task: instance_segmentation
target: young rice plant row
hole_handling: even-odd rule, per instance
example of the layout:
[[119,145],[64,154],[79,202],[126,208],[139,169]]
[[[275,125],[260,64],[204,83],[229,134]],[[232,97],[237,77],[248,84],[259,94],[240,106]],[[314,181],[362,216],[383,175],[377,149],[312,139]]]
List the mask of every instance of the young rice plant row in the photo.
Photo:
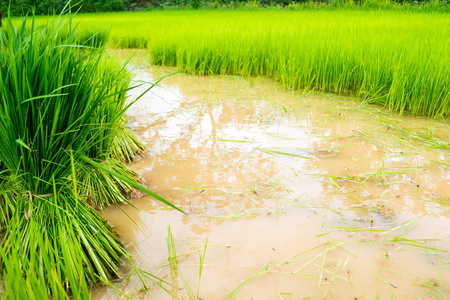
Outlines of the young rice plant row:
[[177,67],[190,73],[199,74],[237,74],[247,76],[269,76],[279,81],[289,88],[328,91],[340,94],[356,95],[371,103],[382,105],[394,111],[433,117],[449,117],[450,110],[450,17],[443,13],[423,13],[407,11],[364,11],[339,9],[334,11],[291,11],[285,10],[247,11],[157,11],[133,13],[116,13],[81,15],[80,29],[90,31],[95,27],[97,31],[110,30],[110,42],[119,47],[137,48],[149,47],[152,63]]

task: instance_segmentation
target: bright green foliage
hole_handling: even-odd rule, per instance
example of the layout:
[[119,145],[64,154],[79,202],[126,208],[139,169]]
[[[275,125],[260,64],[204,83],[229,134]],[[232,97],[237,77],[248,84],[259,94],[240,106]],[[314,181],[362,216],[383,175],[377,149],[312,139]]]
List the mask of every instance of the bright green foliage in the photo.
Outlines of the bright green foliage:
[[[0,90],[1,105],[0,135],[0,160],[5,167],[4,176],[9,177],[13,174],[19,174],[18,180],[25,190],[31,191],[34,195],[49,194],[53,187],[50,180],[54,177],[58,186],[65,185],[70,173],[70,155],[74,155],[77,161],[80,155],[86,155],[100,162],[105,162],[114,154],[117,158],[131,160],[136,153],[144,147],[129,131],[125,124],[126,95],[131,77],[124,67],[113,61],[104,59],[102,50],[74,47],[79,41],[68,20],[37,30],[23,27],[17,30],[10,23],[2,39]],[[108,178],[109,185],[88,178],[97,172],[88,172],[81,178],[93,184],[92,186],[80,185],[79,193],[89,199],[97,199],[94,203],[100,205],[124,201],[123,193],[131,190],[130,186],[120,180]],[[118,162],[112,162],[107,165],[119,166],[131,181],[136,179],[134,173]],[[110,190],[110,198],[94,196],[98,186]],[[8,207],[5,204],[2,223],[7,223]],[[91,45],[98,46],[95,38]],[[80,163],[76,169],[84,170]],[[109,176],[105,174],[100,178],[104,179]]]
[[378,104],[399,112],[436,117],[448,117],[450,112],[450,19],[446,14],[403,11],[385,11],[329,10],[313,11],[309,10],[221,11],[162,11],[84,15],[78,26],[80,30],[90,32],[93,26],[100,29],[110,27],[110,43],[123,48],[148,47],[153,63],[174,66],[191,73],[202,74],[238,74],[246,76],[269,76],[282,83],[288,88],[331,91],[335,93],[356,95],[371,103]]
[[125,195],[130,193],[135,189],[128,182],[119,179],[110,173],[111,170],[117,172],[129,180],[136,182],[137,174],[125,166],[123,163],[112,158],[108,158],[102,164],[108,171],[98,169],[92,166],[79,166],[77,176],[78,180],[77,184],[78,192],[88,204],[100,206],[100,208],[112,204],[117,204],[123,202],[128,202]]
[[70,192],[56,191],[54,195],[45,197],[35,197],[31,203],[30,199],[23,198],[18,200],[14,216],[8,228],[7,234],[2,244],[1,255],[3,266],[3,280],[5,284],[3,294],[5,299],[47,299],[50,294],[55,299],[68,299],[69,291],[75,299],[85,299],[89,293],[87,288],[89,283],[96,282],[99,277],[106,280],[112,276],[117,276],[115,266],[126,253],[119,240],[114,234],[111,228],[97,212]]
[[448,11],[450,7],[447,0],[313,0],[202,0],[93,0],[29,0],[6,0],[0,3],[2,11],[7,11],[9,6],[11,7],[11,15],[17,16],[34,13],[38,15],[44,15],[58,13],[70,2],[72,11],[89,12],[105,12],[126,10],[131,11],[142,10],[165,9],[197,9],[201,8],[210,9],[265,9],[266,7],[279,9],[283,8],[296,9],[327,9],[346,8],[369,9],[411,9],[440,11],[444,10]]
[[[127,254],[113,229],[89,204],[104,205],[126,201],[123,194],[134,188],[138,188],[169,205],[171,204],[135,183],[136,175],[123,164],[112,157],[131,159],[143,147],[125,125],[125,112],[130,103],[126,103],[126,93],[129,89],[130,76],[123,66],[105,57],[103,49],[77,45],[79,41],[71,24],[71,18],[59,17],[46,27],[35,29],[34,19],[30,27],[26,27],[26,21],[18,28],[10,22],[0,36],[0,223],[6,231],[0,248],[2,285],[0,289],[1,297],[7,299],[67,299],[71,296],[76,299],[85,299],[88,294],[88,285],[101,279],[105,281],[118,274],[116,264]],[[97,46],[95,40],[91,40],[91,46]]]
[[[199,13],[185,12],[154,12],[143,25],[151,29],[152,34],[148,36],[148,46],[153,63],[174,66],[196,74],[239,74],[247,76],[269,76],[281,82],[287,87],[296,89],[325,90],[340,94],[356,94],[372,103],[383,105],[394,111],[437,117],[448,117],[450,112],[450,18],[442,14],[422,14],[405,12],[311,11],[282,12],[274,11],[249,12],[225,11],[203,11]],[[118,34],[113,30],[112,37]]]
[[128,129],[125,125],[126,119],[124,119],[124,125],[117,124],[120,125],[116,132],[115,138],[114,138],[111,152],[111,156],[116,159],[120,161],[124,161],[128,162],[132,160],[137,154],[141,153],[144,149],[142,142],[130,131]]

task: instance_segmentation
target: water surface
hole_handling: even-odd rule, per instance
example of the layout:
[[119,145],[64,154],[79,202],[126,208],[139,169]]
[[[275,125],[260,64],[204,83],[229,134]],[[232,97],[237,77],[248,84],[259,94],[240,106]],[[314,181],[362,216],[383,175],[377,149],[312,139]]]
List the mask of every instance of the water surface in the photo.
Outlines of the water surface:
[[[228,76],[199,77],[178,73],[165,79],[130,108],[130,125],[147,145],[147,152],[129,165],[139,173],[148,188],[183,209],[186,215],[168,208],[147,196],[134,198],[131,205],[105,208],[103,215],[115,226],[137,266],[169,283],[163,285],[173,296],[152,283],[146,291],[135,275],[131,275],[120,284],[122,292],[137,299],[269,299],[414,299],[436,299],[450,297],[450,177],[449,124],[443,121],[405,117],[387,113],[380,108],[367,106],[354,99],[324,94],[292,93],[271,80]],[[138,52],[133,62],[137,80],[150,81],[174,71],[170,68],[149,66],[145,53]],[[168,264],[167,227],[170,226],[177,252],[178,267],[174,272]],[[117,298],[121,295],[110,288],[97,288],[93,293],[93,299]],[[199,259],[207,242],[201,277]],[[124,56],[130,52],[116,51],[113,55]]]

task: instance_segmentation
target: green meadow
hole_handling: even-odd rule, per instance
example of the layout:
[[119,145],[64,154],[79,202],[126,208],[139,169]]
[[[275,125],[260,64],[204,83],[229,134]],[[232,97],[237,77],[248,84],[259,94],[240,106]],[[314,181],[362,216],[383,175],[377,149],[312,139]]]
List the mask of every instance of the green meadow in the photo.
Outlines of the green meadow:
[[444,13],[423,13],[404,10],[395,11],[377,10],[368,11],[354,10],[272,10],[253,11],[208,10],[194,11],[161,11],[90,14],[76,16],[80,30],[89,33],[98,32],[103,39],[108,38],[104,30],[109,31],[110,46],[124,48],[148,48],[153,64],[173,66],[192,74],[234,74],[246,76],[268,76],[280,82],[288,89],[326,91],[344,95],[356,95],[366,102],[384,106],[396,112],[435,117],[449,117],[450,108],[450,16]]

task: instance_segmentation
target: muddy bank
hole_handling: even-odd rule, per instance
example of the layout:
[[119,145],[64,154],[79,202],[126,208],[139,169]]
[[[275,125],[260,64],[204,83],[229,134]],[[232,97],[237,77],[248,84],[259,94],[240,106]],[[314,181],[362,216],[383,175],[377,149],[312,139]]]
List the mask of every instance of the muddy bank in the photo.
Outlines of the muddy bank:
[[[234,77],[198,77],[179,73],[165,79],[146,96],[140,99],[130,110],[130,125],[148,145],[147,153],[130,164],[143,178],[148,188],[182,208],[188,215],[169,209],[148,197],[135,198],[132,202],[139,210],[130,206],[110,207],[102,213],[117,229],[132,255],[135,265],[167,282],[156,280],[175,296],[152,283],[146,292],[135,275],[131,274],[121,284],[121,291],[138,299],[239,299],[340,299],[413,298],[436,299],[450,296],[450,168],[449,123],[418,118],[400,117],[350,99],[329,95],[291,93],[269,80]],[[135,58],[137,79],[149,81],[175,70],[148,66],[143,52]],[[167,237],[169,224],[177,254],[177,270],[171,269],[168,259]],[[100,288],[92,292],[94,299],[106,299],[121,294],[109,288]],[[204,265],[199,263],[205,248]]]

